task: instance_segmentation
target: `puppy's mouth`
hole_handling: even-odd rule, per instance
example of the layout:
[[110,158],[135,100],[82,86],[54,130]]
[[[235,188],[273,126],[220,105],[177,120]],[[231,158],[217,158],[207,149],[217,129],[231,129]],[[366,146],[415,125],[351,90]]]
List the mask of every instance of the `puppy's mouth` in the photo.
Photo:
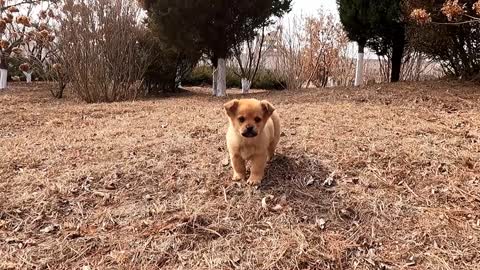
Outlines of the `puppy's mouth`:
[[242,135],[243,137],[250,138],[256,137],[258,135],[257,132],[252,130],[253,131],[247,130],[243,132]]

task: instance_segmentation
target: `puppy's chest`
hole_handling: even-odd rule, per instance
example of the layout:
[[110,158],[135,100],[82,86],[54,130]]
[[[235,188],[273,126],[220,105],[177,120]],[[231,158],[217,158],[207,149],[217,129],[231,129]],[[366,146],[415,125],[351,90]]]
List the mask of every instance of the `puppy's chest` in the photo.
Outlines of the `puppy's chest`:
[[259,150],[257,146],[255,145],[244,145],[240,147],[239,151],[242,158],[246,160],[250,159],[253,156],[258,153]]

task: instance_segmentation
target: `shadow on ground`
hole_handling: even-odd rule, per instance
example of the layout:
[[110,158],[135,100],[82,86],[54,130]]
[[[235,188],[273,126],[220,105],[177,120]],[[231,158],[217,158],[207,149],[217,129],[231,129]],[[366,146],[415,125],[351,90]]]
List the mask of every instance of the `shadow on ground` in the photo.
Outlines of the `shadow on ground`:
[[323,164],[320,157],[303,154],[290,153],[287,155],[281,154],[277,154],[269,164],[266,170],[266,174],[263,182],[259,189],[261,192],[283,198],[292,209],[303,217],[308,217],[313,213],[323,212],[328,210],[331,204],[331,199],[332,193],[330,190],[335,184],[335,180],[332,178],[328,180],[332,173]]

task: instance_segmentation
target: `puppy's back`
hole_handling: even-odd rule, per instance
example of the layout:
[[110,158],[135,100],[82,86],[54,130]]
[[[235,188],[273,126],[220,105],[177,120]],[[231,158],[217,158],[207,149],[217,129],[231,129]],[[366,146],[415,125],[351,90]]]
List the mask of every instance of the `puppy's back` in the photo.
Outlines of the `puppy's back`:
[[274,134],[272,145],[273,144],[275,147],[279,141],[281,133],[280,120],[279,113],[278,115],[277,111],[274,111],[270,117],[273,123],[274,130],[273,134]]

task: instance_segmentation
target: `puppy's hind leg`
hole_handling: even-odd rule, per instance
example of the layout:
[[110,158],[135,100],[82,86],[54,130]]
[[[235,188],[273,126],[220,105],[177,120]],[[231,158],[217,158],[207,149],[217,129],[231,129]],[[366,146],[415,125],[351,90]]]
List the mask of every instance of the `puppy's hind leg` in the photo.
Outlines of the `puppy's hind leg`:
[[233,169],[234,174],[233,175],[233,180],[236,181],[240,180],[244,180],[246,176],[246,167],[245,160],[239,156],[233,155],[230,157]]
[[271,161],[273,158],[275,154],[275,146],[270,145],[268,149],[268,154],[267,161]]

